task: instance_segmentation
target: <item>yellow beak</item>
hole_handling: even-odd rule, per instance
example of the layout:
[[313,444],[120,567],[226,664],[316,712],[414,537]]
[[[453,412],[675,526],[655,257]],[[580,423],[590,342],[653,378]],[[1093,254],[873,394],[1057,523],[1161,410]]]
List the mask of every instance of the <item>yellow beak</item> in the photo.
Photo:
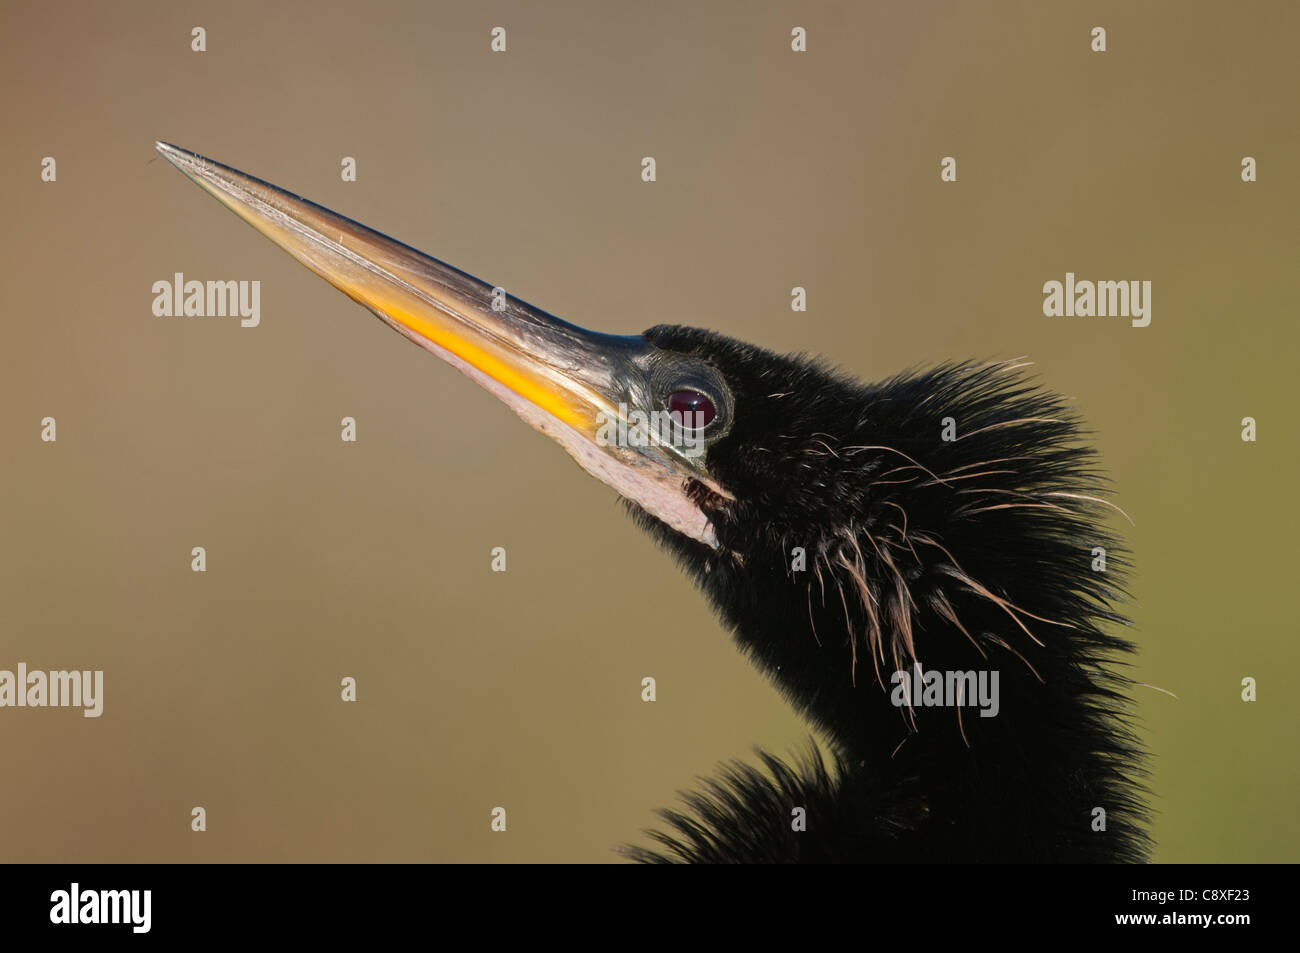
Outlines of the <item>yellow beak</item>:
[[637,393],[638,364],[646,354],[641,336],[613,336],[592,332],[563,321],[457,269],[356,222],[266,182],[178,147],[158,142],[157,150],[182,172],[293,257],[414,342],[443,358],[500,398],[537,429],[555,438],[585,469],[678,530],[716,547],[712,526],[687,494],[687,483],[695,480],[726,499],[730,496],[710,478],[701,460],[690,458],[668,442],[630,448],[611,444],[602,437],[611,423],[626,423],[627,407],[645,403],[645,393]]

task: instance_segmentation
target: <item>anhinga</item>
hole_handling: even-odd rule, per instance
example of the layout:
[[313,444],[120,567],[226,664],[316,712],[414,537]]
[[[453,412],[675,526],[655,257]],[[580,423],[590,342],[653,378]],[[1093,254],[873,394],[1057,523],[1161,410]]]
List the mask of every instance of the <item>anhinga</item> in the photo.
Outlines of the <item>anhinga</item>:
[[[1027,383],[1019,363],[951,364],[864,385],[803,357],[780,356],[706,330],[664,325],[633,336],[600,335],[562,321],[433,258],[279,188],[179,148],[158,143],[163,156],[243,219],[399,332],[477,381],[625,498],[633,516],[673,554],[712,602],[739,645],[825,738],[833,764],[815,751],[795,767],[763,754],[764,770],[735,763],[678,812],[664,812],[672,833],[653,833],[657,849],[629,848],[628,855],[645,861],[1135,861],[1147,852],[1139,750],[1128,724],[1127,684],[1113,658],[1131,647],[1107,630],[1120,623],[1117,549],[1103,526],[1103,481],[1064,401]],[[996,714],[976,709],[960,673],[997,673]],[[895,673],[913,671],[942,680],[954,672],[967,697],[929,705],[931,677],[905,683]],[[1096,571],[1095,547],[1109,551],[1108,571]],[[645,427],[668,412],[671,427]]]

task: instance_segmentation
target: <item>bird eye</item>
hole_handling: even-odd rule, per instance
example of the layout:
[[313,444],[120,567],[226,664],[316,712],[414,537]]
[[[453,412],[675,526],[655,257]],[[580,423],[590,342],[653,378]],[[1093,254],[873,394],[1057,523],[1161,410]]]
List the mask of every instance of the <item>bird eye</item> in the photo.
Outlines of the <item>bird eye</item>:
[[689,429],[699,429],[714,420],[716,416],[716,409],[712,400],[706,395],[694,390],[681,389],[671,393],[667,400],[667,410],[674,415]]

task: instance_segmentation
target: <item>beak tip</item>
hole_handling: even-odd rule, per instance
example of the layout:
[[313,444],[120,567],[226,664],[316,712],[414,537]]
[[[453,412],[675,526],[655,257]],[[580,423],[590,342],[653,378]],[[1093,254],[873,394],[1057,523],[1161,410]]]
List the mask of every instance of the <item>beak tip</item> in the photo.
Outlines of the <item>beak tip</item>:
[[155,142],[155,149],[172,165],[192,178],[198,173],[201,167],[202,159],[198,155],[160,140]]

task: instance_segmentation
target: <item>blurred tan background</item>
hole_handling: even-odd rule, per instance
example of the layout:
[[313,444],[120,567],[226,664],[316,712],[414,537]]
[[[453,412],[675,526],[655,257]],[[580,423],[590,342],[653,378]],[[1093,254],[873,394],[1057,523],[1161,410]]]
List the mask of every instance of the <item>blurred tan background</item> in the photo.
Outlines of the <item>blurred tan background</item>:
[[[0,360],[0,667],[104,669],[105,710],[97,721],[72,710],[0,709],[0,859],[16,861],[608,861],[699,775],[759,744],[787,754],[808,732],[734,649],[700,596],[599,485],[470,382],[404,341],[218,206],[152,151],[160,137],[301,193],[589,327],[631,333],[663,321],[702,325],[776,349],[820,351],[866,379],[946,358],[1030,356],[1046,385],[1072,396],[1092,426],[1133,528],[1137,678],[1176,692],[1137,697],[1150,750],[1157,861],[1300,860],[1297,650],[1296,401],[1300,7],[1278,3],[537,3],[5,5],[0,26],[5,211]],[[1041,284],[1070,270],[1082,278],[1152,280],[1153,323],[1043,317]],[[222,318],[155,318],[151,285],[181,270],[188,278],[262,281],[260,328]],[[507,547],[509,572],[489,572],[491,547]],[[338,700],[342,676],[358,678],[358,703]],[[508,833],[488,830],[493,806],[508,807]],[[793,285],[809,289],[806,315],[788,308]],[[489,52],[491,27],[507,28],[508,53]],[[1258,158],[1259,182],[1240,182],[1242,156]],[[642,676],[658,678],[659,701],[639,701]],[[339,441],[342,416],[358,419],[358,443]],[[790,52],[791,27],[807,28],[809,52]],[[658,182],[639,181],[643,155],[658,159]],[[207,547],[208,572],[190,572],[190,549]],[[958,182],[938,181],[945,155],[958,158]],[[1259,701],[1239,700],[1242,677],[1259,679]],[[1089,52],[1095,25],[1108,29],[1108,53]],[[1259,420],[1258,444],[1239,439],[1245,415]],[[207,808],[208,832],[190,832],[192,806]],[[341,157],[357,158],[358,182],[340,181]],[[57,417],[57,444],[38,439],[45,415]],[[41,157],[57,158],[57,183],[40,181]],[[190,51],[192,27],[206,28],[207,53]]]

